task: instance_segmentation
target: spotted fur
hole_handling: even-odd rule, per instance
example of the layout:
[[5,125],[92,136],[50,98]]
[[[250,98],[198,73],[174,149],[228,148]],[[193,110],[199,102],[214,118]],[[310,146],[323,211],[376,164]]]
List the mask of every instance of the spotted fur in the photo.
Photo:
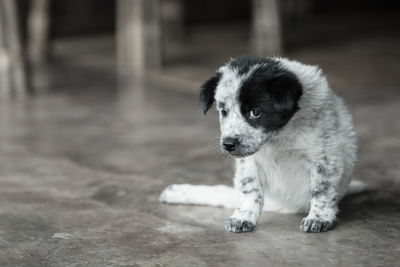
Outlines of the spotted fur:
[[[215,101],[220,114],[221,146],[227,139],[235,141],[235,146],[227,152],[235,158],[236,166],[233,189],[216,186],[212,187],[185,185],[176,185],[172,188],[168,188],[160,195],[160,201],[168,203],[201,204],[235,208],[233,215],[228,219],[225,226],[226,230],[233,232],[244,232],[253,230],[262,211],[272,211],[284,213],[308,213],[299,226],[303,232],[323,232],[332,228],[338,211],[337,205],[348,189],[352,172],[356,159],[356,138],[351,117],[343,102],[330,88],[326,79],[319,68],[282,58],[270,58],[243,57],[232,60],[222,67],[203,85],[200,99],[205,114]],[[257,108],[258,117],[252,116]],[[359,189],[360,183],[355,181]]]

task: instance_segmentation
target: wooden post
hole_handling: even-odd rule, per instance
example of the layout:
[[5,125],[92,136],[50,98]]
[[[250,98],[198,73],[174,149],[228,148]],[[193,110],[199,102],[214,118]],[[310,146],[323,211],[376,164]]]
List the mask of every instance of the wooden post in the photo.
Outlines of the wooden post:
[[[162,0],[160,3],[161,20],[162,28],[162,49],[163,59],[165,63],[172,59],[176,56],[176,51],[180,51],[180,47],[182,43],[184,32],[183,24],[184,14],[184,5],[183,0]],[[170,56],[170,58],[167,57]]]
[[49,35],[48,31],[49,27],[49,0],[30,0],[30,9],[28,15],[28,45],[27,47],[28,55],[31,64],[40,64],[46,61],[47,58]]
[[10,83],[8,69],[9,71],[8,56],[5,41],[5,25],[4,16],[1,15],[3,12],[2,6],[0,6],[0,99],[8,95],[11,89],[11,85]]
[[283,0],[285,1],[280,1],[281,5],[282,20],[282,27],[283,29],[282,34],[285,41],[285,47],[292,47],[304,44],[307,40],[309,34],[308,29],[312,19],[313,1],[309,0],[299,0],[295,1],[291,0]]
[[159,0],[117,0],[117,35],[116,40],[118,68],[118,74],[129,77],[134,76],[141,76],[147,71],[158,71],[161,67],[162,62],[161,47],[161,35],[159,9]]
[[252,8],[253,12],[252,19],[252,39],[251,41],[252,49],[257,55],[262,56],[268,56],[277,55],[282,52],[282,42],[280,20],[280,13],[278,4],[278,0],[252,0],[253,7]]
[[19,27],[18,14],[16,7],[16,0],[2,0],[0,3],[0,8],[1,18],[3,21],[2,25],[4,25],[2,32],[3,40],[2,40],[6,47],[5,52],[7,59],[6,59],[8,68],[9,78],[8,86],[7,90],[18,95],[24,95],[27,89],[25,67],[20,35]]

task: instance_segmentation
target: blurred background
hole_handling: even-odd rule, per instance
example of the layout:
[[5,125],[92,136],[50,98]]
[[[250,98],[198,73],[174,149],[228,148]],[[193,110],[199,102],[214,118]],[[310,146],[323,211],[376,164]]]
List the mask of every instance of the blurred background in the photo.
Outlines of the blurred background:
[[[166,264],[199,265],[227,265],[261,265],[287,262],[307,266],[393,266],[399,262],[400,214],[400,2],[393,0],[213,0],[0,0],[0,266],[101,266]],[[332,87],[346,102],[352,114],[359,139],[359,159],[353,178],[365,181],[373,188],[372,192],[344,200],[338,228],[329,236],[331,251],[327,251],[323,239],[313,236],[306,237],[297,231],[301,216],[265,215],[256,235],[245,241],[234,235],[225,236],[223,224],[230,211],[201,207],[182,207],[159,205],[156,200],[162,189],[171,183],[231,184],[232,170],[231,161],[220,154],[218,146],[218,125],[216,113],[203,117],[198,102],[198,88],[217,68],[233,57],[247,54],[266,56],[282,56],[321,66]],[[293,248],[293,237],[300,242],[303,249]]]
[[[392,0],[372,1],[347,1],[343,0],[329,1],[300,0],[264,1],[227,0],[211,1],[181,0],[119,1],[72,0],[68,1],[34,0],[2,1],[1,28],[1,62],[2,92],[55,90],[50,81],[57,75],[46,70],[46,66],[82,68],[84,80],[90,80],[89,73],[107,77],[139,75],[146,73],[175,81],[195,82],[194,87],[220,65],[232,57],[245,54],[254,54],[262,56],[282,55],[292,57],[329,68],[344,60],[362,62],[375,67],[387,60],[394,60],[396,51],[387,51],[397,46],[400,3]],[[370,54],[383,53],[381,59],[371,58]],[[43,79],[48,74],[48,80]]]

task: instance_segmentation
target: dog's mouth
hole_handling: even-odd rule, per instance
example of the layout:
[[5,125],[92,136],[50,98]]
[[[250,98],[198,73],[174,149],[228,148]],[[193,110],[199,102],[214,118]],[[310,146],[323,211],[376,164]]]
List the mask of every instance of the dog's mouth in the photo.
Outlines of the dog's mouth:
[[228,138],[221,138],[221,144],[220,142],[221,149],[224,153],[229,155],[235,158],[242,158],[250,156],[258,152],[262,148],[264,144],[270,140],[272,133],[262,135],[257,138],[235,138],[232,142],[232,139]]
[[230,151],[224,148],[223,144],[221,144],[221,148],[223,152],[223,153],[228,154],[233,157],[236,158],[242,158],[250,156],[258,152],[263,146],[266,143],[270,140],[271,135],[267,136],[265,136],[265,137],[261,142],[257,142],[245,144],[242,143],[235,148],[235,149]]
[[229,154],[235,158],[242,158],[250,156],[256,153],[257,152],[250,152],[242,153],[238,153],[230,152]]
[[227,151],[223,148],[221,148],[223,152],[224,153],[229,155],[235,158],[242,158],[250,156],[258,152],[259,148],[255,149],[241,148],[240,147],[233,151]]

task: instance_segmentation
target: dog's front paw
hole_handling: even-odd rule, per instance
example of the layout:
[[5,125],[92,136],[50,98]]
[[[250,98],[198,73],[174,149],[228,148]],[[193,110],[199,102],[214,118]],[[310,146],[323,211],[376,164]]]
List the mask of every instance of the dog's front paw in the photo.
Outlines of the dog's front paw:
[[327,231],[333,228],[333,222],[315,218],[313,219],[305,217],[306,218],[303,218],[300,225],[300,229],[305,232],[310,233],[326,232]]
[[232,218],[232,217],[226,222],[225,226],[226,230],[230,232],[240,233],[241,232],[249,232],[254,230],[255,226],[252,222],[244,220],[236,219],[238,218]]

